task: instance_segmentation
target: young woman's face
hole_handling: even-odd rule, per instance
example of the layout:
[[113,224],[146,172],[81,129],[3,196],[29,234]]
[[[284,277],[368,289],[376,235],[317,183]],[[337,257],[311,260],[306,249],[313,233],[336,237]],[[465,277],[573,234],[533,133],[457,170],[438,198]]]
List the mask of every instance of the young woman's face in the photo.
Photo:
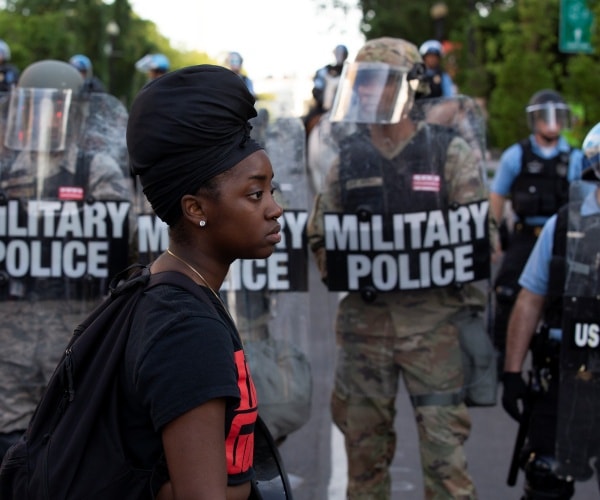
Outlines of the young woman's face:
[[277,219],[283,214],[283,208],[275,202],[273,195],[273,171],[269,158],[262,149],[247,157],[218,179],[220,195],[217,200],[204,201],[203,206],[207,223],[206,229],[210,228],[212,241],[217,245],[216,251],[232,260],[239,258],[266,258],[270,256],[281,239],[280,231],[281,227]]

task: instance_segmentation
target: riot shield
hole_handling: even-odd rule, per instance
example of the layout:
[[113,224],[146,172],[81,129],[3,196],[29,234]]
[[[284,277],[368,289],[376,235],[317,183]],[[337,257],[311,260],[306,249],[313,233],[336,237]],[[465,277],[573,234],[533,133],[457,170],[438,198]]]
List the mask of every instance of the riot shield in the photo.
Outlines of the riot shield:
[[[488,222],[488,205],[484,176],[484,123],[473,102],[464,95],[453,99],[425,99],[416,102],[411,113],[416,124],[414,133],[405,141],[395,145],[386,137],[381,126],[358,125],[353,129],[338,129],[334,136],[337,152],[337,163],[333,162],[327,181],[338,199],[330,202],[332,210],[324,214],[325,247],[327,254],[328,284],[331,291],[359,291],[364,294],[393,291],[423,289],[465,284],[489,278],[490,262]],[[458,116],[457,110],[465,111]]]
[[221,290],[221,294],[239,329],[258,394],[259,412],[275,439],[280,440],[303,425],[309,419],[312,387],[310,365],[306,356],[309,324],[307,250],[305,234],[309,197],[305,166],[305,135],[303,123],[299,118],[278,118],[267,125],[264,134],[264,145],[273,166],[276,198],[285,210],[281,219],[283,239],[270,258],[263,260],[239,260],[233,263]]
[[[489,319],[491,311],[487,310],[485,319],[475,316],[456,319],[460,327],[461,345],[465,370],[465,397],[467,404],[475,406],[490,406],[496,404],[496,395],[497,373],[492,373],[495,354],[489,335],[482,335],[483,329],[487,332],[490,325],[485,324]],[[455,131],[470,146],[473,156],[478,163],[482,184],[487,185],[488,173],[486,135],[486,119],[481,108],[474,98],[463,95],[458,95],[451,98],[425,98],[417,101],[415,110],[429,123],[445,126]],[[483,273],[478,285],[489,297],[491,285],[490,276]],[[485,259],[489,258],[488,252]]]
[[485,117],[481,108],[473,98],[463,95],[458,95],[451,98],[427,98],[418,100],[415,105],[415,111],[423,116],[428,123],[437,124],[448,127],[456,131],[471,147],[473,153],[478,160],[483,181],[487,180],[487,167],[486,158],[487,154],[485,133],[486,129]]
[[136,243],[134,247],[135,254],[134,261],[146,265],[151,264],[159,255],[167,250],[169,243],[168,225],[155,214],[150,204],[144,194],[140,182],[136,180],[134,191],[134,206],[135,220],[134,239]]
[[[464,369],[463,399],[468,405],[496,405],[497,374],[493,347],[487,335],[482,311],[485,305],[486,282],[490,275],[490,248],[487,194],[483,171],[485,146],[484,123],[477,112],[466,113],[460,119],[452,114],[459,109],[470,109],[468,97],[460,96],[456,99],[436,100],[416,104],[412,112],[412,123],[399,124],[410,132],[395,144],[384,133],[395,131],[394,126],[356,124],[354,129],[337,129],[335,136],[337,157],[328,172],[316,214],[322,211],[321,221],[311,225],[311,245],[324,248],[327,287],[331,291],[352,293],[341,301],[338,317],[338,335],[391,336],[389,322],[399,321],[395,328],[405,336],[426,330],[425,324],[451,322],[458,330]],[[473,310],[458,301],[451,305],[443,300],[436,302],[435,289],[464,290],[473,300]],[[415,296],[414,303],[418,305],[431,300],[427,318],[417,317],[409,305]],[[377,319],[364,320],[360,315],[376,315]],[[369,325],[358,335],[357,324]]]
[[[51,374],[74,328],[105,297],[111,277],[128,265],[130,225],[131,186],[127,171],[125,136],[127,112],[118,100],[107,94],[94,94],[85,98],[75,99],[62,112],[68,113],[65,141],[55,141],[56,147],[47,147],[55,138],[53,104],[48,98],[39,110],[29,103],[29,121],[19,120],[21,109],[12,107],[7,96],[0,97],[2,138],[0,157],[0,307],[2,311],[0,377],[0,432],[10,431],[7,426],[24,429],[47,380]],[[26,140],[34,131],[47,139],[31,143]]]
[[338,157],[339,152],[338,147],[338,143],[340,138],[350,135],[356,128],[355,124],[349,123],[339,123],[331,122],[329,113],[324,113],[308,134],[306,147],[307,151],[307,166],[309,177],[309,181],[312,188],[316,193],[320,192],[324,189],[327,174]]
[[589,479],[593,473],[591,462],[600,458],[600,430],[597,425],[600,418],[600,322],[599,318],[600,304],[600,206],[599,184],[591,182],[579,181],[572,185],[570,192],[566,254],[566,274],[563,304],[563,317],[560,362],[560,374],[557,428],[556,454],[559,465],[558,474],[580,480]]

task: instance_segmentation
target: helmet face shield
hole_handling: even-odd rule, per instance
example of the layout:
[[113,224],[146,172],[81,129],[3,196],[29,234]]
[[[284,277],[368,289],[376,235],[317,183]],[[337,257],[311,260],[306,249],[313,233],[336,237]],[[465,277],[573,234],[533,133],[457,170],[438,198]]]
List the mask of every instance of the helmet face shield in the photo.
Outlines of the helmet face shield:
[[389,124],[399,122],[411,109],[418,84],[418,80],[408,80],[409,68],[403,68],[379,62],[354,62],[345,65],[340,81],[339,87],[332,107],[330,120],[336,122],[348,122],[378,124]]
[[536,132],[536,125],[539,121],[543,121],[549,128],[559,130],[571,128],[571,114],[569,106],[565,103],[549,102],[538,104],[533,104],[526,107],[528,126],[532,132]]
[[582,145],[582,150],[584,154],[583,163],[583,169],[592,168],[597,178],[600,179],[600,124],[596,124],[588,133],[585,138]]
[[69,111],[71,105],[72,89],[29,88],[25,87],[11,91],[6,131],[4,141],[6,147],[14,150],[48,152],[61,151],[65,149]]

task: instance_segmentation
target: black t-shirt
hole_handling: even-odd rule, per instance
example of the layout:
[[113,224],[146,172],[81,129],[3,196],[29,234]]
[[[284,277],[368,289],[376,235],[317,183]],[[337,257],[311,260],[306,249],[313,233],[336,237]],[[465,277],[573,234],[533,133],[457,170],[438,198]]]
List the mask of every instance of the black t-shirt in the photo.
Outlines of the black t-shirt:
[[242,484],[253,477],[253,434],[257,413],[256,393],[247,366],[237,330],[216,298],[206,289],[214,308],[178,287],[159,285],[145,292],[137,306],[125,354],[122,376],[122,393],[125,418],[122,423],[124,437],[135,466],[152,469],[162,456],[161,429],[168,423],[190,410],[212,399],[227,398],[224,443],[226,448],[229,485]]

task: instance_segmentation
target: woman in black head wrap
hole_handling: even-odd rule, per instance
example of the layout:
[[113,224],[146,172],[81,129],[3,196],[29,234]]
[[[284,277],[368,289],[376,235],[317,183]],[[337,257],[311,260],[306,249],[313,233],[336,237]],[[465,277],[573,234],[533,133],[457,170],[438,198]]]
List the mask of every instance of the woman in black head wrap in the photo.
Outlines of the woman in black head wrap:
[[278,220],[283,210],[274,200],[272,185],[273,171],[268,156],[249,136],[249,120],[255,116],[254,99],[237,75],[221,66],[200,65],[175,71],[151,82],[142,89],[132,105],[127,132],[127,142],[133,173],[138,176],[146,196],[156,214],[169,225],[169,248],[151,264],[151,273],[175,271],[185,275],[205,290],[215,307],[210,307],[182,289],[163,284],[147,291],[137,306],[124,364],[124,393],[127,404],[124,434],[130,445],[133,461],[141,468],[153,468],[163,454],[167,465],[155,475],[152,487],[157,499],[175,498],[246,499],[250,497],[250,483],[253,476],[253,431],[257,413],[256,393],[245,362],[239,335],[217,294],[232,261],[239,258],[267,258],[281,238]]

